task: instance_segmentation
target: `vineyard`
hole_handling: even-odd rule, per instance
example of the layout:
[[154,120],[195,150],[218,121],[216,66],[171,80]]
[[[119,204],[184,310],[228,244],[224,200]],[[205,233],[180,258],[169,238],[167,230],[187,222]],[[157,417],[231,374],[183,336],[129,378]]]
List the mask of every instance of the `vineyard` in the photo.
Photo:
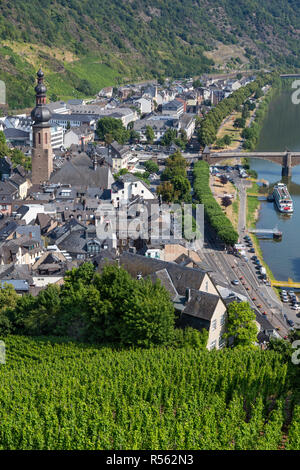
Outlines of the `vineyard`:
[[6,339],[6,364],[0,365],[0,449],[138,449],[168,450],[181,449],[300,449],[300,409],[291,390],[288,368],[279,354],[272,351],[247,351],[243,350],[201,351],[191,348],[177,349],[158,347],[144,350],[138,349],[116,350],[106,347],[96,347],[46,338],[31,339],[19,336]]

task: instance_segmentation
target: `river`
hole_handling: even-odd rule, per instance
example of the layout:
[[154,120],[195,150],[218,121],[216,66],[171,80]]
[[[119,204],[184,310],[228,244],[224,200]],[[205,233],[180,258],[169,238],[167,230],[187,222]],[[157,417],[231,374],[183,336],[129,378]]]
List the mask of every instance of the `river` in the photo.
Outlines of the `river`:
[[[284,180],[294,201],[294,213],[290,216],[281,214],[276,210],[274,204],[266,201],[262,201],[257,228],[272,228],[276,226],[283,232],[283,238],[281,242],[276,242],[272,240],[259,240],[265,261],[269,266],[277,280],[287,280],[291,278],[295,281],[300,281],[300,165],[293,168],[290,180]],[[257,147],[257,151],[285,151],[287,148],[292,151],[300,151],[300,105],[293,104],[291,98],[292,91],[284,90],[280,95],[274,98],[270,104]],[[265,160],[250,159],[251,168],[257,171],[259,179],[267,179],[270,184],[281,181],[281,166]]]

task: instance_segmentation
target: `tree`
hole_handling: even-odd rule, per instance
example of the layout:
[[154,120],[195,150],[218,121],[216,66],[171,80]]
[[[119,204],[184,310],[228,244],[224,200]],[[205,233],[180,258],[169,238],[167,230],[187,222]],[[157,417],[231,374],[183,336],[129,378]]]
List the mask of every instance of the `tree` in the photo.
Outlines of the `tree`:
[[175,200],[182,201],[186,200],[187,202],[188,197],[190,194],[191,188],[190,183],[187,177],[180,175],[176,175],[171,179],[174,190],[174,196]]
[[222,199],[222,204],[224,207],[228,207],[228,206],[232,205],[232,199],[230,197],[226,196],[225,195]]
[[170,179],[176,175],[181,175],[186,176],[186,169],[188,165],[187,161],[183,156],[180,151],[176,151],[176,152],[169,156],[166,161],[165,164],[166,168],[162,175],[162,179]]
[[199,88],[203,86],[203,85],[200,79],[196,79],[193,83],[193,88]]
[[21,165],[28,171],[31,169],[31,159],[30,157],[26,157],[22,151],[16,148],[10,150],[8,154],[10,157],[14,165],[14,166]]
[[139,142],[140,138],[140,134],[136,131],[133,129],[131,129],[130,132],[130,141],[131,143],[135,143]]
[[98,121],[97,126],[96,132],[100,140],[106,140],[109,134],[111,140],[116,140],[118,143],[123,144],[128,141],[131,132],[127,130],[123,125],[121,120],[109,117],[103,117]]
[[224,142],[222,138],[218,138],[216,141],[215,146],[218,149],[220,149],[224,147]]
[[290,361],[293,351],[293,350],[292,346],[290,342],[286,340],[277,338],[271,338],[268,345],[268,349],[271,350],[275,351],[281,354],[283,358],[284,362]]
[[231,302],[228,307],[228,314],[227,331],[223,336],[228,339],[232,337],[234,346],[241,346],[246,347],[253,346],[257,339],[258,330],[257,326],[255,322],[256,317],[248,302]]
[[224,174],[222,174],[219,179],[222,185],[223,185],[227,184],[228,180],[227,176]]
[[99,293],[98,306],[88,318],[90,326],[88,332],[94,339],[103,339],[103,335],[108,340],[127,345],[136,345],[148,347],[152,344],[169,344],[173,341],[175,316],[173,306],[169,294],[159,281],[154,284],[149,280],[138,280],[131,277],[128,272],[116,265],[109,265],[104,267],[101,275],[95,274],[94,285]]
[[147,160],[144,165],[146,169],[149,173],[149,174],[158,173],[159,169],[159,166],[152,160]]
[[10,312],[13,311],[16,306],[18,300],[18,296],[12,286],[6,283],[3,287],[0,288],[0,335],[5,336],[12,331],[12,324],[9,318],[10,316]]
[[175,346],[185,348],[190,347],[205,350],[207,345],[209,333],[204,327],[201,331],[199,331],[191,327],[187,327],[183,329],[179,328],[175,329],[175,335],[174,342]]
[[3,131],[0,131],[0,143],[5,145],[6,143],[6,139],[5,135]]
[[170,181],[166,181],[157,187],[157,194],[161,196],[163,201],[166,202],[171,202],[173,198],[174,190],[174,188],[171,182]]
[[153,129],[151,126],[146,126],[146,130],[145,134],[147,141],[148,144],[152,144],[154,142],[155,136]]
[[161,139],[160,141],[163,146],[169,146],[175,141],[177,137],[177,133],[176,129],[169,128],[165,133]]
[[262,89],[258,89],[255,94],[254,98],[257,99],[261,98],[263,96],[263,92]]
[[234,122],[234,127],[239,128],[244,128],[246,124],[246,120],[243,118],[237,118]]
[[226,134],[223,138],[223,143],[224,141],[225,146],[229,146],[230,145],[232,141],[232,137],[230,135]]

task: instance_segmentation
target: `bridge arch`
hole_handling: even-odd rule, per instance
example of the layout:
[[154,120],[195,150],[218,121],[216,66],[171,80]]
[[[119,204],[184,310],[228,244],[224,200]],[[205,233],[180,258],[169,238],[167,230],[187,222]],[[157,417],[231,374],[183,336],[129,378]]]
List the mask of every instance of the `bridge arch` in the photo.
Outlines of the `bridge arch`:
[[215,163],[220,162],[226,159],[241,158],[255,158],[267,160],[282,166],[282,176],[291,176],[292,167],[300,165],[300,152],[212,152],[205,150],[207,151],[202,153],[202,159],[210,165],[214,165]]

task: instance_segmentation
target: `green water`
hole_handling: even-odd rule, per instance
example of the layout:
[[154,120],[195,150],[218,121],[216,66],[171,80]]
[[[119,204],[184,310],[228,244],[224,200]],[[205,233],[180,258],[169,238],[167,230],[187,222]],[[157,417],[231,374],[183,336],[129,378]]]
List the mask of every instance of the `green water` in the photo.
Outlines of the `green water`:
[[[260,244],[265,260],[270,267],[276,279],[283,280],[290,278],[296,281],[300,281],[300,165],[292,169],[292,177],[284,182],[288,184],[288,188],[294,202],[294,212],[291,216],[280,214],[276,209],[274,203],[262,202],[257,228],[272,228],[276,226],[283,232],[283,238],[281,242],[275,242],[271,240],[261,240]],[[293,90],[285,90],[271,102],[263,127],[256,151],[284,151],[288,149],[292,151],[300,151],[300,105],[293,104],[291,97]],[[257,171],[258,177],[268,180],[270,184],[281,181],[281,166],[265,160],[251,159],[251,168]]]

